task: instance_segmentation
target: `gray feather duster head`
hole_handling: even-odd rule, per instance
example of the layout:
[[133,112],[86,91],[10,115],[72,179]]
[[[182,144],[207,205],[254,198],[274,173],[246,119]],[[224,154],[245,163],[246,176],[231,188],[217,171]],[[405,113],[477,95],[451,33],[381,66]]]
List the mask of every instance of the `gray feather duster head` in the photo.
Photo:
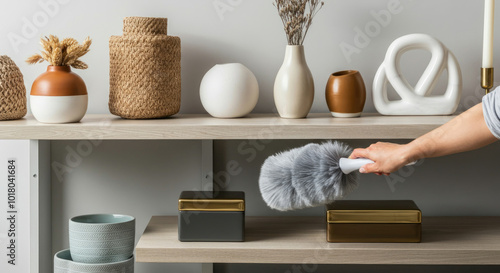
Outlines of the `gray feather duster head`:
[[259,181],[260,190],[264,200],[271,208],[283,211],[299,209],[324,205],[332,202],[343,197],[357,187],[357,173],[352,173],[348,175],[343,174],[339,166],[339,160],[348,156],[352,153],[352,149],[348,145],[338,142],[328,142],[321,144],[311,144],[272,156],[267,159],[262,166]]
[[276,154],[267,158],[261,168],[259,180],[259,185],[262,197],[271,208],[279,210],[286,210],[297,205],[303,206],[304,205],[296,190],[292,185],[292,171],[295,161],[301,150],[309,146],[305,146]]

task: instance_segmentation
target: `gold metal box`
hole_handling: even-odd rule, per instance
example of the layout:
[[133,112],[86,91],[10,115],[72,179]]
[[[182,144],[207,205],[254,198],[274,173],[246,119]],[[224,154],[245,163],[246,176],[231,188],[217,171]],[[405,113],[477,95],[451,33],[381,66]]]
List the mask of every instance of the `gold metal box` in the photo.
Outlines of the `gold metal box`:
[[366,243],[417,243],[421,242],[421,212],[415,202],[407,200],[385,201],[359,201],[341,200],[327,206],[327,241],[341,243],[353,242]]

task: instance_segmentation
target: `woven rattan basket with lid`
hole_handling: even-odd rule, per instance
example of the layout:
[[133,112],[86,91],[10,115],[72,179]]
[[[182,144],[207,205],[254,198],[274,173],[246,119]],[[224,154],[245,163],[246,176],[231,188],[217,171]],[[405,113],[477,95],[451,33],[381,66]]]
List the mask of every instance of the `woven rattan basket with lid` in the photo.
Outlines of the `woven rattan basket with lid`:
[[25,116],[27,112],[26,101],[26,91],[22,73],[15,63],[7,56],[0,56],[0,120],[10,120],[19,119]]
[[167,35],[167,18],[128,17],[124,19],[123,36],[111,36],[110,41],[110,94],[109,107],[112,114],[129,119],[146,119],[167,117],[178,113],[180,109],[181,93],[181,38]]

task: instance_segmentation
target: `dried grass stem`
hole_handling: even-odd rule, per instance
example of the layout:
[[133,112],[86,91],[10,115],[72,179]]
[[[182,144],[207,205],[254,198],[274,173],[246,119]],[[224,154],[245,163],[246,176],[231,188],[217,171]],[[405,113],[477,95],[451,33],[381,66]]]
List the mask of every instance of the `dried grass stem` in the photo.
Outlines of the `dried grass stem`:
[[90,51],[90,48],[92,41],[88,36],[81,45],[74,38],[67,38],[61,41],[57,36],[50,35],[50,36],[41,39],[40,43],[43,49],[40,54],[36,54],[28,58],[26,61],[29,64],[41,63],[45,61],[49,62],[51,66],[71,66],[76,69],[87,69],[88,65],[80,60],[79,59]]
[[274,0],[273,4],[277,9],[280,17],[282,21],[289,45],[303,45],[306,36],[314,18],[323,6],[325,2],[317,0]]

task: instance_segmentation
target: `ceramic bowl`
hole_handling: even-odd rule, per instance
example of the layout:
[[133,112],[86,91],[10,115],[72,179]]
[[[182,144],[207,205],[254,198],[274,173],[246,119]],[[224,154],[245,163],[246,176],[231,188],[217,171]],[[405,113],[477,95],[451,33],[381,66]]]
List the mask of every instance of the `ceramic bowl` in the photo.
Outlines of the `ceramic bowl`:
[[135,241],[135,218],[131,216],[112,214],[96,214],[92,215],[86,215],[74,217],[69,220],[69,236],[71,255],[75,262],[86,263],[110,263],[124,261],[131,257],[133,253]]
[[76,262],[72,260],[72,256],[69,249],[59,251],[59,252],[55,254],[54,259],[54,273],[102,273],[106,272],[133,273],[134,271],[134,257],[132,256],[127,259],[123,261],[112,263],[91,264],[81,263]]

